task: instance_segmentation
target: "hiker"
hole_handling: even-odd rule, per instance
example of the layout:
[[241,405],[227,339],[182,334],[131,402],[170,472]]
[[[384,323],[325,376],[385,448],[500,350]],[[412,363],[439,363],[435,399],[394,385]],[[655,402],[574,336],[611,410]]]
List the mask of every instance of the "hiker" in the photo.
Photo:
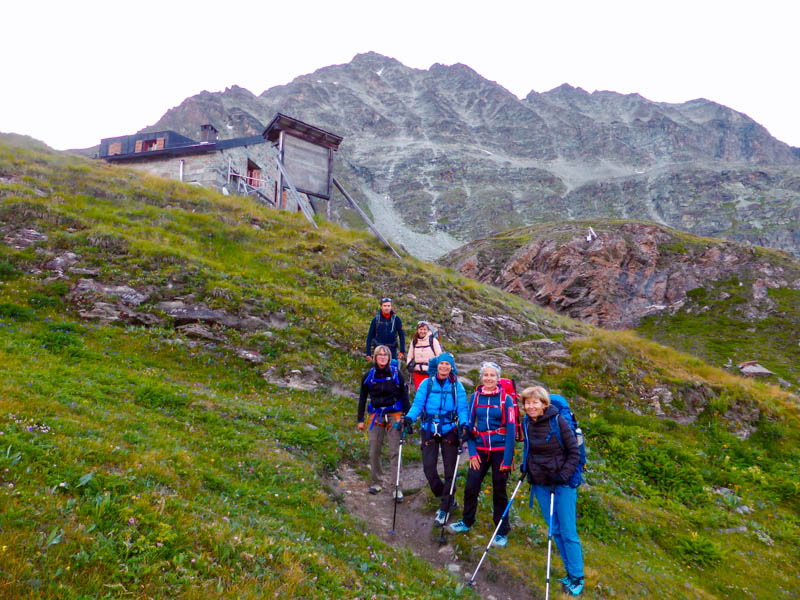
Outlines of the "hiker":
[[[418,389],[411,408],[404,419],[405,425],[412,425],[419,417],[421,421],[421,447],[424,472],[434,496],[439,498],[439,508],[435,516],[434,526],[443,527],[452,507],[450,492],[460,444],[458,424],[462,424],[463,429],[468,428],[468,411],[466,391],[457,378],[457,373],[453,356],[445,351],[429,363],[432,370],[430,377],[423,380]],[[444,482],[438,472],[438,458],[441,453],[445,476]]]
[[[368,430],[371,477],[370,494],[377,494],[382,490],[383,474],[381,463],[381,455],[384,439],[388,439],[391,463],[397,462],[401,431],[402,417],[410,408],[407,387],[399,368],[391,364],[391,351],[386,345],[380,345],[375,348],[373,355],[374,366],[367,372],[362,380],[358,406],[357,427],[360,432],[366,428],[364,419],[366,407],[371,415]],[[402,492],[397,490],[396,502],[402,501]],[[370,401],[367,407],[367,397]]]
[[[569,482],[578,467],[580,455],[578,442],[572,429],[555,406],[551,405],[550,394],[542,387],[527,387],[521,394],[524,415],[524,450],[522,467],[531,485],[531,509],[534,495],[545,519],[549,521],[551,493],[554,501],[551,533],[568,574],[559,580],[567,593],[576,597],[583,591],[584,577],[582,550],[576,527],[576,513],[577,487],[570,487]],[[554,429],[557,425],[560,439]]]
[[507,516],[502,519],[508,500],[506,486],[508,475],[513,466],[516,421],[513,400],[498,384],[501,374],[500,366],[491,362],[484,362],[480,369],[481,385],[473,395],[468,410],[470,421],[467,432],[470,463],[464,493],[463,518],[448,527],[449,531],[456,534],[468,531],[475,522],[479,494],[483,480],[491,466],[492,471],[493,517],[495,525],[503,521],[493,542],[497,547],[506,547],[510,526]]
[[409,345],[406,357],[409,370],[413,375],[414,390],[418,390],[421,383],[428,378],[428,361],[442,353],[440,342],[433,333],[429,324],[425,321],[419,321],[417,325],[417,329]]
[[[387,346],[391,352],[391,358],[396,360],[404,357],[403,350],[405,346],[405,336],[401,320],[392,309],[392,300],[388,297],[382,297],[380,304],[380,309],[377,315],[372,319],[367,336],[365,354],[367,360],[372,360],[373,346],[382,345]],[[398,351],[398,343],[397,338],[399,338],[399,354]]]

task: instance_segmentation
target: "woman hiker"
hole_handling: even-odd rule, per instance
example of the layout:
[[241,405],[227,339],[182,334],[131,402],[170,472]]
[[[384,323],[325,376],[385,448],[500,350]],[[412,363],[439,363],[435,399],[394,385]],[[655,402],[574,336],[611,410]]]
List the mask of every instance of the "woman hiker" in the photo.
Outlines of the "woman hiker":
[[[565,592],[573,596],[581,595],[584,585],[584,576],[582,550],[576,527],[576,510],[577,488],[571,487],[568,483],[579,463],[579,446],[571,427],[559,414],[558,409],[550,404],[550,395],[543,387],[528,387],[520,394],[523,411],[524,451],[522,468],[526,470],[528,480],[531,485],[531,508],[535,496],[546,522],[549,522],[551,491],[554,501],[551,533],[567,572],[566,577],[559,579]],[[562,442],[555,434],[554,427],[558,427]]]
[[429,324],[425,321],[419,321],[417,325],[417,330],[410,343],[408,349],[406,356],[407,363],[413,375],[414,390],[417,390],[422,382],[429,377],[428,368],[428,364],[431,359],[441,354],[442,350],[439,340],[433,334]]
[[[445,525],[446,519],[452,508],[453,499],[450,492],[460,444],[458,424],[463,424],[463,429],[467,429],[468,417],[467,395],[463,386],[458,380],[453,356],[445,352],[430,361],[431,375],[420,384],[410,410],[404,419],[405,424],[410,425],[421,417],[421,447],[424,472],[434,496],[439,498],[439,506],[434,521],[434,526],[441,527]],[[445,477],[443,481],[438,471],[438,457],[441,452]]]
[[[377,494],[383,489],[383,472],[381,464],[381,455],[384,439],[388,440],[391,464],[395,464],[398,457],[403,415],[410,409],[407,386],[399,368],[390,364],[392,350],[384,345],[380,345],[375,348],[372,358],[375,364],[362,379],[358,406],[357,429],[362,432],[367,426],[364,419],[366,407],[370,415],[368,430],[371,477],[370,494]],[[403,496],[399,488],[395,500],[401,503]]]
[[[484,362],[480,369],[481,384],[473,395],[468,411],[470,419],[468,444],[470,463],[464,492],[463,519],[448,526],[449,531],[456,534],[468,531],[475,522],[479,494],[483,480],[491,466],[492,471],[493,515],[495,526],[500,522],[508,502],[506,486],[508,475],[513,466],[515,435],[515,414],[513,401],[498,384],[501,374],[500,366],[491,362]],[[494,546],[505,547],[510,526],[506,515],[493,542]]]

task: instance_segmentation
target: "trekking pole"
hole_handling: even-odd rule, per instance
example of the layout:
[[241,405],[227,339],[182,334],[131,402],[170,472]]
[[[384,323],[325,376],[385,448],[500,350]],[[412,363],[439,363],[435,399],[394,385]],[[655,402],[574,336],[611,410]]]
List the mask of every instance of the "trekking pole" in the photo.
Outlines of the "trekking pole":
[[402,431],[398,451],[398,462],[397,467],[395,491],[393,501],[394,507],[393,514],[392,529],[388,532],[393,535],[396,533],[395,527],[397,508],[397,493],[399,489],[400,470],[402,459],[402,451],[404,443],[405,433],[405,427],[402,427]]
[[547,566],[546,573],[546,591],[545,600],[548,600],[549,596],[550,576],[551,558],[552,536],[553,509],[554,501],[554,487],[551,487],[550,502],[549,517],[548,540]]
[[502,516],[497,525],[477,566],[471,578],[467,584],[469,586],[474,586],[475,578],[483,562],[486,557],[495,538],[513,502],[516,495],[526,476],[526,473],[523,473],[518,482],[504,511]]
[[440,536],[438,542],[441,544],[445,543],[445,533],[446,525],[450,515],[454,501],[454,495],[455,483],[457,476],[457,471],[461,454],[463,450],[463,446],[459,443],[457,458],[453,472],[453,473],[449,495],[450,495],[450,501],[448,505],[448,509],[445,516],[444,523],[441,528]]

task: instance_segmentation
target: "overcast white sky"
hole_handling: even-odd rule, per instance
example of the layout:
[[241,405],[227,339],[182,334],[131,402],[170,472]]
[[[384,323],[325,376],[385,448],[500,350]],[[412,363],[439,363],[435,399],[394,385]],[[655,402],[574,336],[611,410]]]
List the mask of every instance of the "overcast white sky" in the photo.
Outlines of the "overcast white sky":
[[443,1],[255,1],[224,0],[220,2],[169,0],[43,2],[15,0],[0,7],[0,131],[28,134],[58,149],[95,146],[101,138],[131,133],[158,120],[168,109],[202,90],[219,91],[235,83],[257,94],[324,66],[349,62],[356,53],[375,51],[395,58],[410,67],[427,69],[434,63],[464,63],[522,98],[530,91],[544,92],[565,82],[592,91],[638,92],[653,101],[682,102],[702,96],[749,115],[782,141],[800,147],[800,80],[798,76],[800,3],[795,0],[726,1],[704,0],[659,2],[611,0]]

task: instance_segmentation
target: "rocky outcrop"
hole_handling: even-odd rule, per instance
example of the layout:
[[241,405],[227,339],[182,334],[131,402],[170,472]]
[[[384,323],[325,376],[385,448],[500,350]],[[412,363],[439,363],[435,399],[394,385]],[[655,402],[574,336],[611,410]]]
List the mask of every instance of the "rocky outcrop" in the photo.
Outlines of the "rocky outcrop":
[[750,302],[741,309],[750,312],[751,318],[759,318],[770,302],[766,290],[789,286],[785,268],[751,248],[735,244],[679,236],[673,231],[647,223],[595,224],[596,236],[587,235],[587,227],[567,224],[519,232],[513,247],[505,236],[483,240],[445,256],[442,262],[477,280],[494,285],[556,311],[595,325],[614,328],[634,327],[645,316],[665,311],[675,311],[682,307],[689,292],[715,281],[736,277],[752,284]]

